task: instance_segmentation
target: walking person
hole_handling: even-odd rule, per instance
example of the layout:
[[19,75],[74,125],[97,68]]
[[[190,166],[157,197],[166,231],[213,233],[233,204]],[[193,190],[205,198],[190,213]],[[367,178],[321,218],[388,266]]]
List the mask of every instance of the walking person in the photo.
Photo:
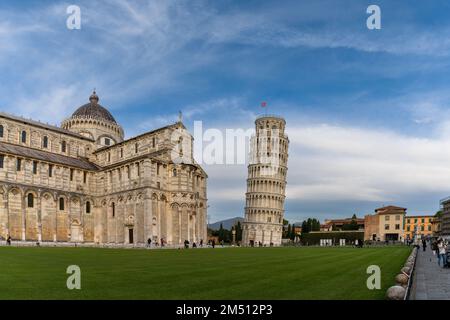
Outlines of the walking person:
[[439,255],[438,256],[438,265],[440,265],[440,261],[442,260],[442,267],[445,267],[446,263],[446,250],[447,246],[446,245],[442,239],[441,238],[438,244]]
[[424,239],[422,239],[422,245],[424,253],[426,251],[427,243],[426,245],[426,240]]
[[[431,250],[433,251],[433,255],[435,255],[437,257],[438,261],[439,264],[439,253],[437,244],[437,240],[436,239],[431,242]],[[431,262],[431,257],[430,260]]]
[[7,245],[10,246],[11,244],[11,237],[8,235],[7,241]]
[[150,249],[151,245],[151,240],[152,239],[148,238],[147,243],[147,247],[149,247]]

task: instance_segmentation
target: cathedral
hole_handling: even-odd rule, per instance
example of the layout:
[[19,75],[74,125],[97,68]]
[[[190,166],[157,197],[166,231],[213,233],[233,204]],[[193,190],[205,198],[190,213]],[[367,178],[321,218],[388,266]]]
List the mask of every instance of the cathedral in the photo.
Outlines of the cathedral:
[[176,123],[124,140],[124,131],[109,111],[99,104],[99,97],[94,91],[87,104],[80,107],[58,127],[0,112],[0,200],[0,236],[4,239],[10,237],[14,241],[109,244],[120,245],[144,245],[150,239],[153,244],[179,246],[186,240],[193,242],[205,241],[207,237],[207,218],[206,172],[193,160],[193,138],[187,131],[180,118]]

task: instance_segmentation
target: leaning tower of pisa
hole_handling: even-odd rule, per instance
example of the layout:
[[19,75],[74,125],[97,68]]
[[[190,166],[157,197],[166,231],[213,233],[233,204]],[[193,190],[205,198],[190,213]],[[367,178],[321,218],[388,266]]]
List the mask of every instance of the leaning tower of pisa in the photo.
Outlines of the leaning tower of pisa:
[[283,223],[287,168],[288,150],[289,141],[287,135],[285,135],[285,120],[281,117],[270,115],[265,115],[256,119],[255,123],[256,127],[255,135],[251,137],[250,159],[249,157],[245,215],[245,219],[243,223],[243,244],[252,246],[261,243],[266,246],[272,245],[276,246],[281,244]]

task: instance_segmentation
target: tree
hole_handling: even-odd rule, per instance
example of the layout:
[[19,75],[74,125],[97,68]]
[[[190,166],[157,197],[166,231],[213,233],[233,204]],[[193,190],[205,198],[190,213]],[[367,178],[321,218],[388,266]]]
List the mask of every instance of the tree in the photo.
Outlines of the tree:
[[348,231],[349,230],[359,230],[359,228],[356,215],[354,214],[352,217],[351,222],[349,223],[347,223],[342,226],[342,230]]
[[223,225],[221,222],[220,227],[218,233],[219,241],[225,240],[226,235],[225,234],[226,232],[224,228],[223,230]]
[[308,218],[308,219],[303,221],[302,224],[302,234],[304,233],[308,233],[312,231],[320,231],[320,222],[318,219],[312,218]]
[[235,225],[236,234],[235,237],[236,241],[242,241],[242,227],[240,221],[238,221]]

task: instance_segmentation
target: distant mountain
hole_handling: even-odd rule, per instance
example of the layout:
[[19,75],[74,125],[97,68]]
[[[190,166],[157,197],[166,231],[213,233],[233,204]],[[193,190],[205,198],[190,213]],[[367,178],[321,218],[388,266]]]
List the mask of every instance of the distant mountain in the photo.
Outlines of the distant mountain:
[[239,221],[242,223],[244,220],[244,218],[240,217],[236,217],[234,218],[228,219],[216,222],[209,225],[209,228],[213,230],[219,230],[220,228],[220,224],[222,223],[224,229],[231,230],[232,226],[234,226]]

